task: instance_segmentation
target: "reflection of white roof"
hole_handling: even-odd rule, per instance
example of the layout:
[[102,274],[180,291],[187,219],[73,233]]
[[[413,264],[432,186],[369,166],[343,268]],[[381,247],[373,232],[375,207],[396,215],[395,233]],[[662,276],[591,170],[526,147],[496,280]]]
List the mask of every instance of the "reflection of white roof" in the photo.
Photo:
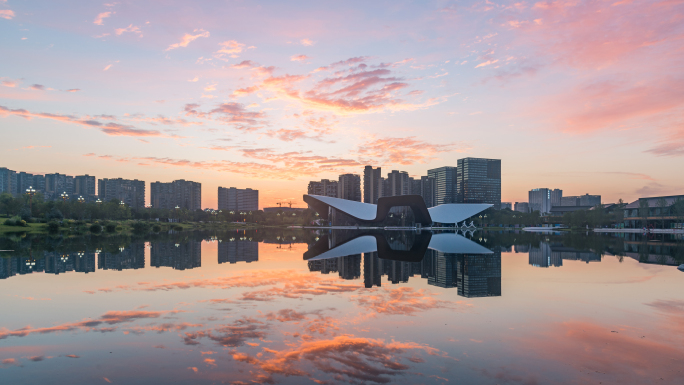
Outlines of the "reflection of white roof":
[[428,210],[433,222],[440,223],[457,223],[467,219],[480,212],[492,206],[492,204],[444,204],[429,208]]
[[[428,247],[430,249],[445,253],[462,254],[492,254],[492,251],[460,235],[453,233],[442,233],[438,234],[433,234]],[[365,235],[354,239],[309,259],[310,260],[319,260],[372,252],[377,252],[377,243],[375,237],[370,235]]]
[[376,218],[377,210],[377,205],[355,201],[331,197],[316,195],[308,195],[334,208],[344,212],[362,220],[372,220]]
[[438,234],[433,234],[429,244],[428,248],[444,253],[467,254],[492,254],[493,252],[477,243],[470,240],[460,235],[453,233],[442,233]]
[[326,259],[351,255],[365,253],[373,252],[377,251],[377,243],[374,236],[367,235],[365,236],[361,236],[316,256],[308,260],[313,260]]

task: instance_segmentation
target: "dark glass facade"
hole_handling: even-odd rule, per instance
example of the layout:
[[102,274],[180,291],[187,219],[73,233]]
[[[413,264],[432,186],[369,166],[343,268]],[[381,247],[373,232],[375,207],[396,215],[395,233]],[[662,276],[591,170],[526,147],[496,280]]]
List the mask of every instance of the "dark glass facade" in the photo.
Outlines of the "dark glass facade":
[[495,159],[470,158],[458,159],[458,165],[455,188],[457,195],[457,203],[486,203],[493,204],[495,209],[499,209],[501,202],[501,160]]
[[434,178],[434,190],[433,195],[434,199],[433,206],[450,203],[457,203],[456,188],[457,167],[446,166],[439,168],[428,170],[428,177]]

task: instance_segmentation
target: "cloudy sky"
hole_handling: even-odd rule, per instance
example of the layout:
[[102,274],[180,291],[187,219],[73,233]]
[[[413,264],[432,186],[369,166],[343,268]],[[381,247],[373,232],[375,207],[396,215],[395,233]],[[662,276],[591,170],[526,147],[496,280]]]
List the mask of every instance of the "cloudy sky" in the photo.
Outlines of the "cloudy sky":
[[204,207],[215,207],[217,186],[260,189],[261,207],[291,200],[300,206],[308,181],[350,172],[361,174],[365,164],[383,167],[383,173],[396,169],[420,177],[427,169],[455,164],[460,157],[502,158],[502,200],[526,202],[528,189],[539,187],[562,188],[565,195],[602,194],[604,202],[684,192],[684,127],[684,1],[599,0],[589,1],[324,1],[120,1],[112,2],[0,0],[0,166],[35,173],[91,174],[99,178],[121,177],[164,182],[182,178],[202,182]]

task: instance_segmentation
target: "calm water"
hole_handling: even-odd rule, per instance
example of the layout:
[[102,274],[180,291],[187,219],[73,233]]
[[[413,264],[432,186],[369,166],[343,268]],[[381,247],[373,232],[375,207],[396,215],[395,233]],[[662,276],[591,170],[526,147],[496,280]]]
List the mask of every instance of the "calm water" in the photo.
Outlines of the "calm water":
[[58,238],[38,236],[9,236],[0,239],[0,260],[0,376],[6,384],[138,384],[161,383],[200,384],[301,383],[512,384],[607,384],[684,384],[684,273],[676,269],[684,260],[684,242],[671,236],[646,237],[477,232],[473,234],[385,233],[261,231],[165,234],[136,238],[121,236]]

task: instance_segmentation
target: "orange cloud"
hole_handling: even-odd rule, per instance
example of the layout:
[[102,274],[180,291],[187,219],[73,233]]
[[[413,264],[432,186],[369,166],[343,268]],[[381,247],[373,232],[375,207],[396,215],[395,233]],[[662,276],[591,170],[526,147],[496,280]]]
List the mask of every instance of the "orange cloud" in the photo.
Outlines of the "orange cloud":
[[132,322],[141,319],[158,318],[163,315],[168,314],[173,314],[181,311],[145,311],[135,310],[133,311],[110,311],[101,316],[100,318],[58,325],[50,327],[40,328],[34,328],[28,326],[12,331],[4,328],[0,329],[0,340],[10,337],[24,337],[33,334],[44,334],[77,330],[91,331],[89,330],[99,331],[94,327],[106,324],[113,325]]
[[197,29],[192,32],[201,32],[195,35],[189,34],[185,34],[181,39],[179,43],[175,43],[170,45],[165,51],[169,51],[181,47],[186,47],[193,41],[201,37],[209,38],[210,34],[209,32],[202,29]]
[[[364,382],[387,383],[392,382],[393,377],[406,374],[410,366],[402,362],[406,353],[414,354],[418,351],[423,351],[429,354],[439,354],[438,350],[427,346],[413,343],[404,343],[393,341],[389,343],[379,339],[362,338],[347,335],[325,340],[304,341],[300,344],[281,351],[269,349],[263,351],[272,356],[265,358],[238,352],[233,353],[233,359],[259,369],[263,374],[257,377],[257,383],[274,383],[273,375],[308,377],[330,375],[337,379],[352,382]],[[311,365],[319,372],[313,373],[306,369]]]
[[305,38],[300,40],[300,43],[305,46],[311,46],[315,43],[313,41],[307,38]]
[[361,307],[371,309],[377,314],[400,315],[410,316],[420,312],[432,309],[447,308],[454,308],[456,304],[451,301],[439,300],[433,297],[437,294],[423,289],[416,290],[410,287],[401,287],[390,289],[389,292],[379,292],[373,295],[365,295],[354,297]]
[[375,161],[388,162],[394,164],[410,165],[416,163],[425,163],[433,159],[436,154],[453,151],[464,152],[471,148],[465,144],[456,144],[452,143],[442,144],[432,144],[419,140],[414,137],[407,137],[405,138],[383,138],[370,140],[362,144],[359,148],[358,153],[363,157],[367,157]]
[[15,115],[26,119],[39,118],[56,120],[61,122],[77,124],[89,128],[97,128],[107,135],[116,136],[156,137],[170,137],[156,130],[150,130],[138,129],[132,126],[115,123],[111,122],[107,123],[103,123],[92,119],[85,119],[70,115],[64,115],[49,113],[36,113],[28,111],[24,109],[10,109],[0,105],[0,116],[5,117],[9,115]]

